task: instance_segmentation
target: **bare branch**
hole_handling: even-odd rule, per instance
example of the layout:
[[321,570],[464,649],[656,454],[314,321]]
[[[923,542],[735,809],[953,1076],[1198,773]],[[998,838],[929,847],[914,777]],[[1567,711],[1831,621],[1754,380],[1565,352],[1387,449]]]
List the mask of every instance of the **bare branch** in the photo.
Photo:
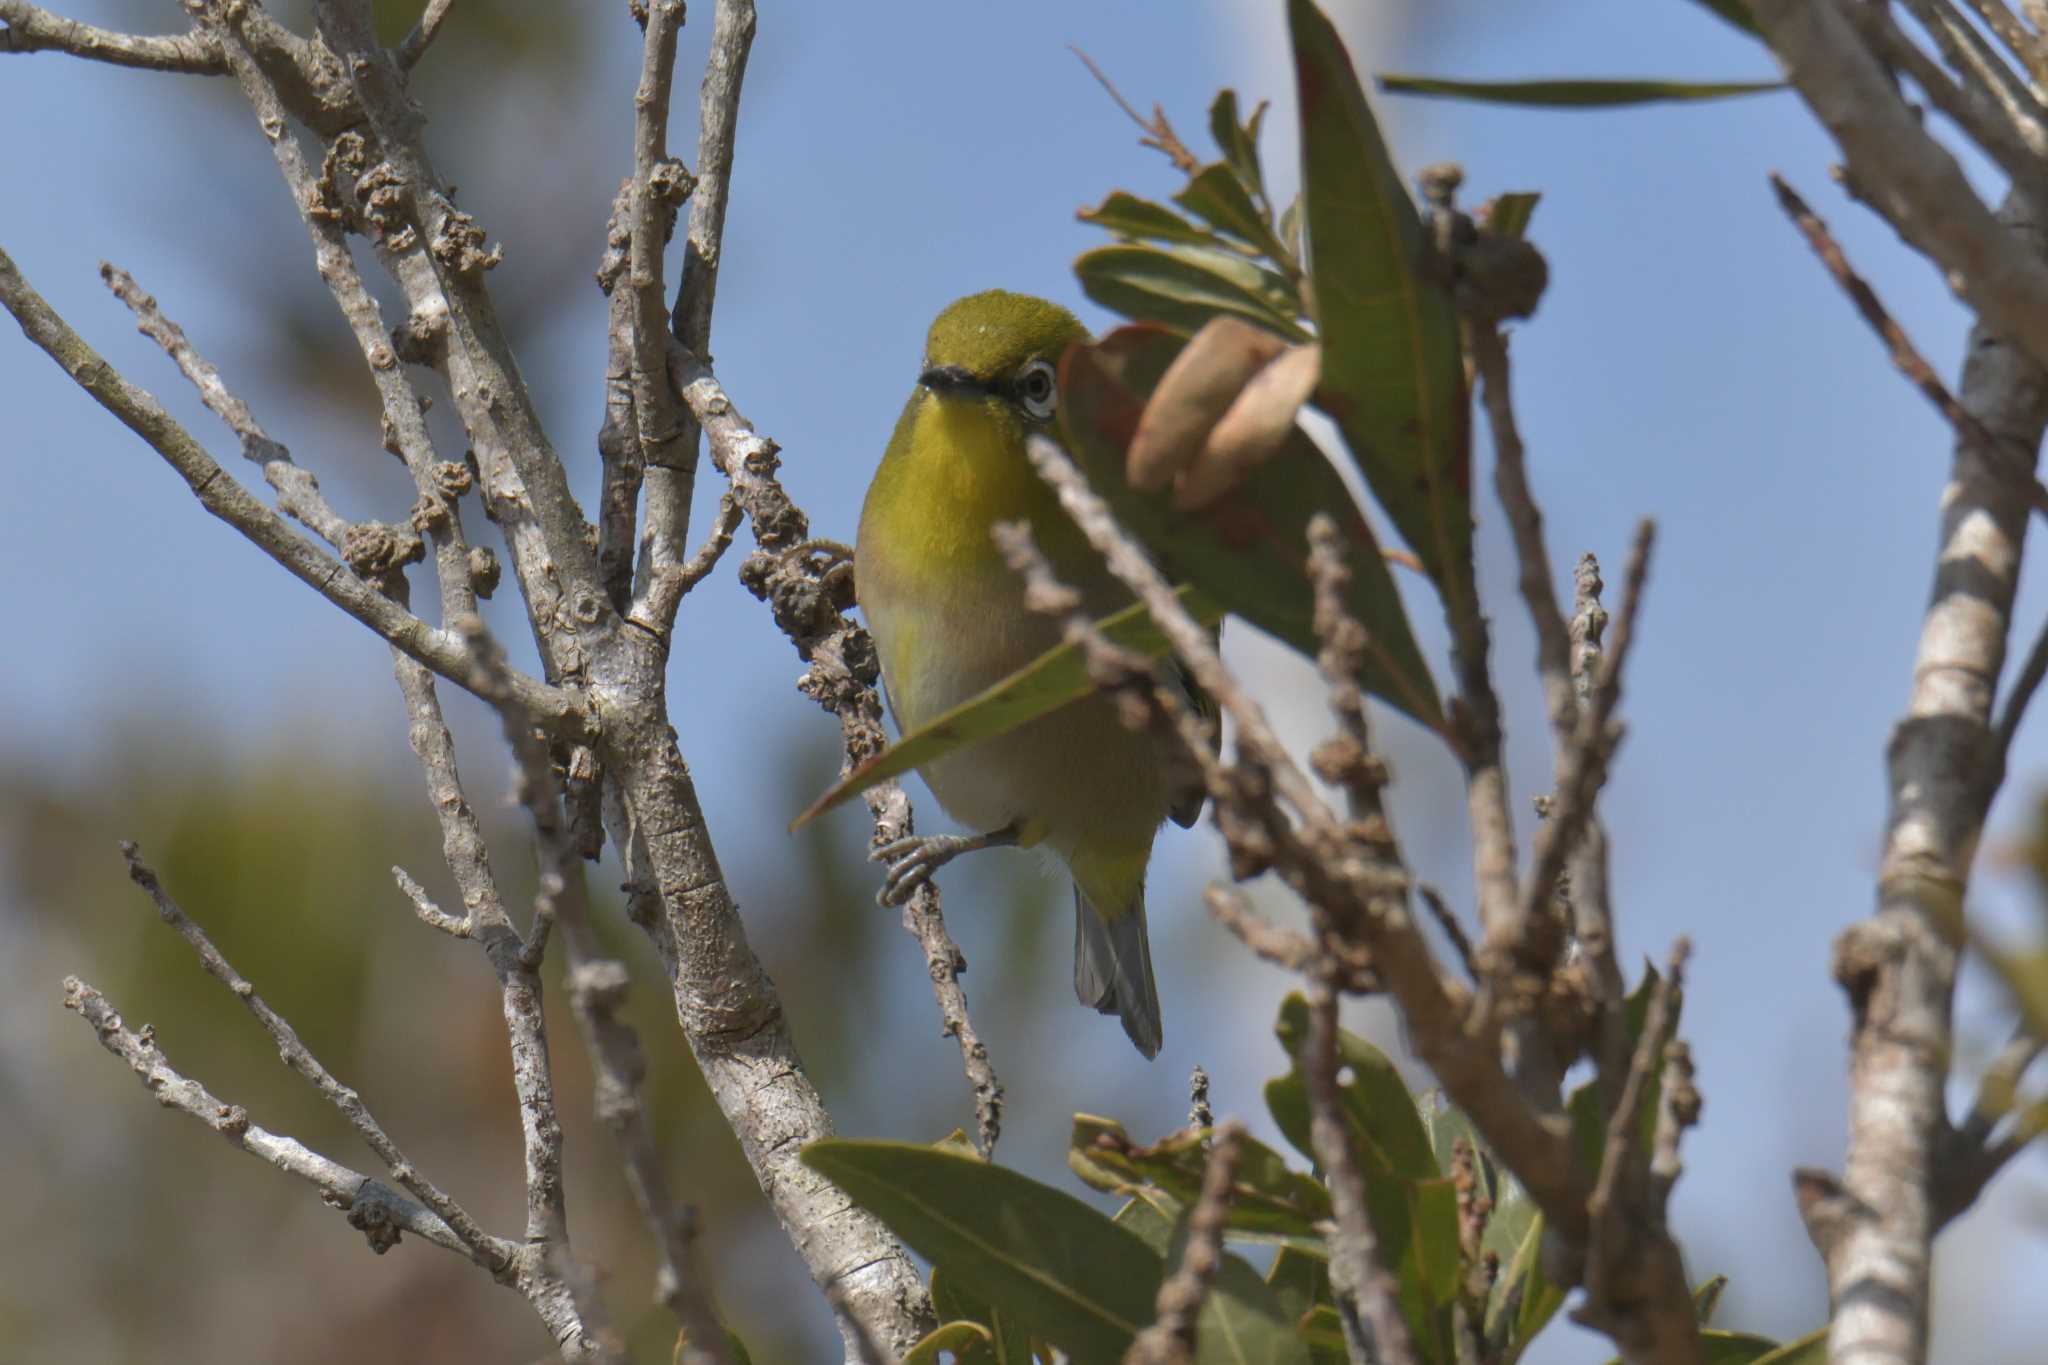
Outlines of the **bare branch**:
[[435,39],[454,4],[454,0],[429,0],[422,16],[401,42],[395,54],[399,66],[408,73],[417,65]]
[[344,550],[350,524],[331,509],[310,472],[293,463],[287,449],[264,433],[245,403],[228,390],[217,369],[197,353],[180,326],[163,315],[156,299],[142,290],[128,273],[103,261],[100,274],[114,294],[136,314],[139,331],[158,343],[197,390],[207,408],[224,421],[240,440],[244,457],[260,467],[267,482],[277,491],[279,508],[305,525],[338,550]]
[[[0,250],[0,303],[15,317],[30,340],[46,352],[84,390],[160,454],[183,477],[207,510],[231,525],[321,595],[415,660],[471,691],[480,682],[473,660],[455,639],[400,608],[297,533],[232,479],[152,396],[129,383],[56,314],[19,273],[9,255]],[[553,724],[581,725],[581,704],[566,691],[523,678],[516,684],[531,712]]]
[[[663,273],[663,249],[672,232],[678,207],[693,187],[687,171],[667,154],[666,141],[677,37],[683,18],[682,0],[651,0],[641,8],[645,29],[642,73],[635,94],[634,174],[628,194],[628,373],[639,468],[666,471],[655,477],[660,496],[650,496],[644,567],[651,578],[666,573],[672,584],[690,511],[698,443],[696,425],[674,395],[667,367],[668,312]],[[650,604],[662,613],[659,630],[666,635],[685,589],[658,594]]]
[[2048,48],[2039,34],[2028,29],[2002,0],[1968,0],[1970,6],[1984,22],[1986,26],[2022,64],[2037,84],[2048,86]]
[[1177,1264],[1162,1282],[1155,1301],[1156,1319],[1138,1334],[1123,1358],[1123,1365],[1192,1365],[1197,1337],[1197,1318],[1222,1263],[1223,1245],[1237,1167],[1245,1132],[1243,1124],[1232,1120],[1215,1129],[1197,1201],[1189,1211],[1186,1234]]
[[413,904],[418,917],[431,927],[456,938],[469,938],[475,935],[475,920],[473,914],[458,918],[443,911],[429,897],[424,888],[402,868],[394,866],[392,872],[401,890]]
[[1311,982],[1309,1028],[1304,1059],[1311,1104],[1311,1143],[1329,1188],[1336,1227],[1330,1238],[1330,1273],[1352,1365],[1411,1365],[1419,1359],[1399,1305],[1399,1285],[1381,1257],[1365,1200],[1363,1177],[1354,1155],[1337,1078],[1337,995],[1328,979]]
[[1752,0],[1751,11],[1799,92],[1842,149],[1856,193],[1884,215],[1908,242],[1928,256],[1990,329],[2024,349],[2038,364],[2048,364],[2048,263],[1999,223],[1974,191],[1953,157],[1929,136],[1906,107],[1881,66],[1860,41],[1841,5],[1807,0]]
[[454,1200],[421,1175],[387,1135],[356,1091],[340,1083],[306,1048],[292,1027],[255,992],[254,986],[233,969],[198,925],[188,918],[167,895],[154,871],[141,861],[135,843],[123,841],[121,849],[131,879],[150,896],[164,922],[189,944],[205,969],[235,995],[266,1030],[278,1047],[280,1059],[340,1112],[369,1147],[378,1155],[399,1183],[442,1219],[478,1262],[499,1273],[507,1266],[495,1243]]
[[0,31],[0,55],[54,51],[119,66],[181,74],[220,75],[227,70],[219,52],[201,35],[194,33],[168,36],[145,36],[124,34],[57,16],[23,0],[0,0],[0,19],[8,26]]
[[1482,385],[1483,406],[1493,435],[1496,492],[1512,532],[1519,570],[1518,585],[1537,636],[1537,670],[1543,684],[1552,733],[1561,765],[1565,743],[1576,723],[1576,699],[1572,684],[1569,635],[1552,580],[1551,561],[1543,539],[1543,518],[1528,481],[1524,448],[1513,409],[1507,339],[1495,324],[1471,320],[1466,325],[1467,349]]
[[518,1248],[504,1239],[488,1238],[470,1245],[434,1212],[284,1135],[273,1133],[253,1123],[243,1107],[226,1103],[170,1067],[149,1026],[132,1032],[102,993],[74,976],[64,978],[64,1007],[80,1014],[94,1029],[103,1047],[126,1063],[161,1105],[196,1118],[240,1149],[319,1188],[323,1202],[345,1213],[380,1255],[397,1244],[399,1232],[408,1232],[474,1261],[497,1276],[514,1261]]
[[[514,474],[573,617],[596,630],[607,613],[585,521],[570,489],[563,466],[539,420],[483,279],[500,254],[483,250],[486,233],[470,216],[458,210],[416,136],[423,117],[405,89],[405,75],[376,39],[367,7],[348,0],[315,0],[318,30],[341,63],[377,143],[379,184],[390,193],[392,214],[372,224],[416,310],[432,295],[445,309],[446,343],[440,353],[454,402],[486,473],[501,459]],[[528,591],[535,609],[557,594]],[[538,566],[517,564],[523,582]]]
[[1623,600],[1607,650],[1601,659],[1598,677],[1579,719],[1559,782],[1556,804],[1534,841],[1534,859],[1523,915],[1534,916],[1551,899],[1572,847],[1592,817],[1595,800],[1606,779],[1609,761],[1622,736],[1612,717],[1620,699],[1620,683],[1635,630],[1655,532],[1654,522],[1644,520],[1638,524],[1627,566]]
[[[681,279],[670,318],[670,332],[681,349],[709,368],[711,330],[732,171],[740,99],[757,22],[754,0],[716,0],[710,45],[699,97],[699,141]],[[693,407],[677,421],[674,436],[662,445],[664,462],[648,469],[646,527],[641,558],[643,580],[659,565],[681,563],[693,500],[701,414]],[[658,634],[666,636],[675,608],[664,601],[670,617],[658,622]],[[638,334],[642,345],[651,347],[656,330],[649,325]],[[645,373],[651,378],[660,368],[648,353]],[[667,437],[667,428],[657,428],[655,434]]]
[[1270,923],[1256,914],[1242,894],[1229,887],[1211,884],[1204,888],[1203,897],[1213,917],[1260,958],[1291,971],[1304,971],[1312,965],[1317,955],[1317,945],[1305,936]]
[[2009,473],[2015,489],[2036,510],[2048,516],[2048,490],[2032,472],[2033,450],[2002,442],[1956,400],[1863,278],[1856,274],[1826,225],[1782,178],[1773,173],[1770,180],[1780,204],[1862,316],[1885,343],[1894,364],[1950,424],[1958,438],[1977,444],[1993,464]]
[[1201,168],[1201,162],[1186,146],[1171,127],[1162,106],[1155,104],[1152,117],[1148,120],[1140,115],[1088,55],[1076,45],[1068,44],[1069,48],[1117,105],[1140,129],[1144,135],[1139,139],[1140,145],[1154,149],[1167,156],[1178,171],[1193,177]]

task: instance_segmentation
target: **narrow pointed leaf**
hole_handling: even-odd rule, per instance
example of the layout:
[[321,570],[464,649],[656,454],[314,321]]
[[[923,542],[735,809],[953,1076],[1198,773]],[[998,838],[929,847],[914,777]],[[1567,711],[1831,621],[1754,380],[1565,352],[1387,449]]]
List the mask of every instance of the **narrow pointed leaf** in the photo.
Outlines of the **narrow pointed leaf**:
[[825,1138],[804,1148],[801,1159],[882,1220],[911,1247],[998,1310],[1015,1312],[1024,1328],[1084,1361],[1118,1361],[1137,1331],[1150,1321],[1162,1271],[1161,1260],[1139,1236],[1068,1194],[995,1165],[915,1144]]
[[[874,785],[924,765],[961,747],[1004,734],[1093,692],[1082,649],[1064,643],[974,697],[949,710],[846,774],[791,823],[792,831]],[[1096,623],[1109,641],[1148,658],[1162,658],[1170,652],[1169,644],[1142,605],[1134,604]],[[1204,626],[1213,626],[1223,618],[1224,607],[1194,588],[1180,589],[1182,605]]]
[[1615,107],[1667,102],[1696,102],[1780,91],[1788,88],[1785,81],[1698,82],[1652,79],[1574,78],[1501,81],[1473,81],[1401,75],[1382,75],[1378,79],[1381,88],[1394,93],[1449,98],[1491,103],[1556,108]]
[[1292,341],[1307,341],[1308,335],[1296,320],[1299,308],[1292,286],[1282,277],[1237,256],[1193,246],[1165,247],[1125,244],[1092,249],[1076,259],[1074,269],[1083,290],[1096,304],[1134,320],[1155,322],[1189,336],[1215,315],[1243,317]]
[[1714,1275],[1694,1289],[1693,1296],[1696,1318],[1703,1325],[1709,1323],[1728,1282],[1727,1275]]
[[1440,729],[1443,723],[1437,693],[1376,540],[1332,465],[1298,428],[1283,449],[1233,492],[1200,510],[1181,510],[1170,492],[1138,494],[1125,481],[1126,454],[1150,395],[1184,343],[1162,327],[1133,326],[1118,329],[1093,345],[1071,347],[1061,364],[1061,426],[1066,446],[1118,519],[1171,575],[1191,583],[1225,607],[1313,659],[1320,647],[1313,628],[1313,595],[1306,569],[1306,527],[1314,513],[1326,512],[1336,519],[1353,577],[1347,604],[1368,635],[1365,687],[1427,726]]
[[1079,220],[1129,238],[1214,247],[1222,245],[1221,239],[1211,230],[1188,221],[1175,211],[1153,201],[1146,200],[1122,191],[1115,191],[1096,208],[1077,211]]
[[[1340,1095],[1348,1121],[1359,1143],[1368,1175],[1375,1171],[1424,1180],[1438,1177],[1437,1161],[1414,1099],[1390,1058],[1366,1040],[1340,1028],[1337,1043],[1338,1064],[1352,1073],[1349,1081],[1340,1084]],[[1288,1140],[1313,1160],[1314,1154],[1309,1138],[1309,1098],[1302,1057],[1308,1034],[1308,1002],[1298,991],[1283,1001],[1275,1031],[1294,1064],[1291,1072],[1266,1084],[1266,1098],[1276,1123]]]
[[1262,100],[1247,123],[1240,123],[1235,92],[1226,88],[1213,100],[1209,115],[1211,134],[1226,162],[1247,188],[1263,195],[1265,188],[1257,146],[1257,133],[1266,105]]
[[1197,172],[1182,191],[1174,196],[1174,201],[1191,214],[1252,247],[1269,259],[1279,262],[1287,259],[1287,251],[1263,213],[1253,201],[1237,171],[1227,163],[1215,163]]
[[1530,1220],[1512,1258],[1508,1260],[1490,1292],[1485,1321],[1486,1341],[1493,1352],[1500,1354],[1504,1365],[1514,1362],[1561,1308],[1567,1295],[1550,1282],[1541,1267],[1540,1258],[1543,1224],[1540,1214]]
[[[1205,1145],[1210,1130],[1181,1130],[1147,1146],[1134,1143],[1118,1121],[1076,1113],[1068,1153],[1069,1166],[1090,1186],[1136,1197],[1149,1190],[1163,1193],[1180,1206],[1192,1205],[1199,1197],[1208,1155]],[[1317,1224],[1331,1216],[1327,1192],[1319,1181],[1289,1168],[1277,1152],[1249,1137],[1241,1139],[1240,1159],[1227,1221],[1234,1234],[1251,1234],[1263,1238],[1318,1238]]]
[[1328,18],[1309,0],[1289,0],[1289,14],[1300,105],[1304,218],[1324,367],[1317,403],[1336,421],[1373,494],[1449,602],[1463,605],[1472,601],[1469,420],[1456,318],[1446,293],[1422,277],[1427,251],[1422,225],[1387,152],[1347,52]]

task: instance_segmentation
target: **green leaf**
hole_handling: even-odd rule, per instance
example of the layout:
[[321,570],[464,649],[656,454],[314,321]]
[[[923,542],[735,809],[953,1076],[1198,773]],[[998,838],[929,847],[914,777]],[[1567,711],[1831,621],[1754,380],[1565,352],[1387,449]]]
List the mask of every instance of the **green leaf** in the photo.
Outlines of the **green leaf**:
[[995,1335],[985,1326],[977,1322],[961,1320],[945,1323],[924,1337],[901,1358],[901,1365],[940,1365],[941,1353],[951,1353],[956,1363],[980,1357],[993,1358],[995,1346]]
[[1433,1360],[1452,1359],[1451,1310],[1457,1295],[1462,1269],[1456,1191],[1450,1179],[1408,1180],[1368,1175],[1364,1182],[1368,1211],[1382,1256],[1398,1284],[1398,1300],[1418,1343],[1428,1343],[1424,1353]]
[[1115,1216],[1114,1221],[1137,1234],[1164,1259],[1169,1251],[1173,1234],[1184,1208],[1182,1202],[1148,1185],[1128,1189],[1129,1199]]
[[1017,1321],[1015,1314],[996,1310],[956,1284],[940,1267],[934,1267],[930,1280],[930,1290],[935,1312],[942,1320],[972,1321],[989,1330],[989,1340],[985,1348],[970,1347],[959,1355],[956,1365],[1031,1365],[1032,1354],[1030,1338]]
[[1288,1318],[1297,1323],[1317,1304],[1334,1305],[1334,1295],[1330,1285],[1327,1255],[1292,1245],[1281,1247],[1268,1270],[1267,1281]]
[[[1424,1180],[1438,1177],[1436,1158],[1415,1101],[1397,1069],[1384,1053],[1362,1038],[1340,1028],[1336,1048],[1340,1070],[1349,1069],[1351,1078],[1340,1083],[1340,1096],[1351,1130],[1360,1145],[1367,1174],[1382,1172]],[[1265,1094],[1276,1124],[1296,1148],[1314,1160],[1309,1134],[1309,1098],[1302,1058],[1308,1035],[1308,1001],[1297,991],[1283,1001],[1274,1031],[1294,1064],[1290,1073],[1267,1083]]]
[[1176,212],[1153,201],[1143,199],[1122,191],[1115,191],[1094,209],[1082,209],[1076,214],[1079,220],[1129,238],[1214,247],[1225,244],[1213,231],[1189,222]]
[[1085,294],[1097,304],[1134,320],[1155,322],[1188,336],[1217,314],[1241,317],[1293,341],[1308,341],[1309,335],[1296,320],[1299,308],[1293,288],[1284,278],[1238,256],[1194,246],[1155,247],[1147,245],[1121,244],[1089,250],[1076,259],[1074,269]]
[[[1597,1078],[1576,1088],[1567,1099],[1567,1112],[1571,1121],[1576,1150],[1589,1175],[1597,1175],[1604,1158],[1607,1120]],[[1631,1049],[1640,1038],[1660,976],[1654,966],[1646,963],[1644,976],[1624,1004],[1624,1022]],[[1661,1068],[1655,1068],[1645,1080],[1638,1117],[1638,1141],[1646,1150],[1653,1141],[1661,1086]],[[1677,1028],[1676,1008],[1668,1027]],[[1673,1003],[1682,1006],[1682,997]]]
[[[923,766],[959,748],[1004,734],[1093,692],[1082,649],[1064,643],[980,693],[898,739],[897,743],[848,772],[790,824],[792,831],[878,783]],[[1151,659],[1163,658],[1171,648],[1141,603],[1132,605],[1096,623],[1103,636],[1121,647]],[[1224,616],[1224,607],[1191,587],[1178,590],[1181,603],[1203,626],[1214,626]]]
[[1268,104],[1263,101],[1255,108],[1248,123],[1239,123],[1236,93],[1226,88],[1218,94],[1209,111],[1210,131],[1226,162],[1246,188],[1263,196],[1265,188],[1257,146],[1258,130]]
[[1775,1350],[1752,1361],[1749,1365],[1827,1365],[1827,1329],[1824,1327],[1779,1347]]
[[1537,107],[1612,107],[1664,102],[1693,102],[1779,91],[1789,87],[1785,81],[1697,82],[1651,79],[1576,78],[1504,81],[1472,81],[1400,75],[1383,75],[1377,78],[1382,89],[1395,93]]
[[[1174,196],[1175,202],[1219,231],[1241,240],[1274,262],[1286,261],[1290,256],[1263,213],[1252,200],[1236,170],[1226,163],[1215,163],[1197,172],[1182,191]],[[1302,311],[1299,296],[1290,290],[1291,311],[1296,314]]]
[[1544,1227],[1541,1216],[1532,1213],[1512,1258],[1506,1262],[1489,1295],[1485,1321],[1485,1333],[1490,1355],[1499,1355],[1502,1365],[1511,1365],[1562,1307],[1567,1293],[1550,1282],[1541,1267],[1540,1251]]
[[[1088,1185],[1135,1197],[1148,1186],[1164,1194],[1178,1206],[1192,1205],[1199,1197],[1209,1153],[1204,1144],[1214,1130],[1182,1130],[1146,1147],[1133,1143],[1120,1122],[1079,1113],[1074,1118],[1068,1155],[1069,1165]],[[1279,1153],[1247,1136],[1241,1140],[1238,1167],[1227,1224],[1236,1233],[1275,1238],[1319,1239],[1317,1224],[1330,1216],[1328,1193],[1319,1181],[1289,1168]]]
[[1196,511],[1179,509],[1169,488],[1148,495],[1131,490],[1125,479],[1125,454],[1149,395],[1185,342],[1166,330],[1141,325],[1119,328],[1095,344],[1070,348],[1061,365],[1061,429],[1066,447],[1124,527],[1136,536],[1170,575],[1187,580],[1228,609],[1313,659],[1320,646],[1313,627],[1313,592],[1306,570],[1307,522],[1319,510],[1336,518],[1353,578],[1346,605],[1367,631],[1365,687],[1430,728],[1443,728],[1441,704],[1378,544],[1336,471],[1298,428],[1281,449],[1234,489]]
[[1762,33],[1749,13],[1745,0],[1695,0],[1729,24],[1753,37],[1762,39]]
[[[1308,1365],[1308,1354],[1273,1291],[1249,1264],[1236,1255],[1225,1252],[1197,1320],[1196,1365]],[[1169,1266],[1178,1265],[1189,1235],[1185,1215],[1175,1233],[1167,1260]]]
[[1496,196],[1490,203],[1490,211],[1485,224],[1487,230],[1499,236],[1522,238],[1541,195],[1535,192],[1512,192]]
[[1161,1259],[1138,1236],[1072,1196],[998,1166],[917,1144],[826,1138],[804,1147],[802,1160],[883,1221],[912,1248],[997,1309],[1015,1312],[1022,1326],[1084,1362],[1119,1360],[1137,1331],[1150,1321],[1162,1273]]
[[1697,1321],[1703,1326],[1709,1322],[1728,1283],[1727,1275],[1714,1275],[1693,1290],[1693,1299]]
[[1469,414],[1456,318],[1446,293],[1420,276],[1428,249],[1419,218],[1387,153],[1347,52],[1329,21],[1309,0],[1290,0],[1289,10],[1301,119],[1305,223],[1324,364],[1317,404],[1336,421],[1371,490],[1449,604],[1472,604]]

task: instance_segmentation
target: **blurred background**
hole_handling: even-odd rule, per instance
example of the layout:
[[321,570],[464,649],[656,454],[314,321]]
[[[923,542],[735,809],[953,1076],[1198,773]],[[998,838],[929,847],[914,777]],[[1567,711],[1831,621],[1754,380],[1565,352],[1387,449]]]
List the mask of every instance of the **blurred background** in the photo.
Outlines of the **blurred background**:
[[[184,905],[421,1164],[495,1231],[518,1227],[520,1155],[497,1001],[480,953],[420,927],[388,875],[394,863],[448,890],[384,647],[203,513],[171,472],[7,328],[0,337],[0,563],[16,623],[0,659],[0,1115],[0,1333],[13,1360],[523,1361],[548,1349],[526,1306],[453,1257],[412,1242],[381,1260],[304,1188],[158,1109],[59,1002],[63,974],[84,975],[224,1100],[362,1170],[372,1161],[127,885],[114,842],[134,838]],[[1867,908],[1883,813],[1882,749],[1907,685],[1949,441],[1781,218],[1763,176],[1780,169],[1813,201],[1940,371],[1954,373],[1965,321],[1934,272],[1829,184],[1830,147],[1793,96],[1576,115],[1378,98],[1403,166],[1463,162],[1469,203],[1510,188],[1544,193],[1531,233],[1551,260],[1551,292],[1515,344],[1517,402],[1562,584],[1583,549],[1618,564],[1636,517],[1658,517],[1661,543],[1626,706],[1632,731],[1606,804],[1630,975],[1684,932],[1697,944],[1684,1015],[1707,1103],[1673,1210],[1695,1276],[1730,1274],[1720,1324],[1791,1337],[1822,1321],[1826,1286],[1789,1199],[1788,1168],[1841,1161],[1847,1010],[1826,974],[1831,936]],[[1198,151],[1215,90],[1272,100],[1265,164],[1285,195],[1295,154],[1283,8],[1275,0],[978,6],[763,5],[746,91],[713,346],[735,402],[784,448],[786,483],[821,535],[847,537],[935,312],[958,295],[996,284],[1080,303],[1068,262],[1101,238],[1072,215],[1117,186],[1162,198],[1179,184],[1066,48],[1083,47],[1141,108],[1159,102]],[[378,444],[375,402],[249,112],[226,82],[127,72],[44,54],[0,62],[0,245],[83,335],[229,460],[234,447],[96,277],[102,258],[134,272],[351,518],[402,516],[411,485]],[[843,1133],[918,1140],[973,1122],[970,1097],[897,914],[878,910],[857,807],[791,839],[784,826],[836,769],[836,726],[793,690],[800,662],[731,573],[744,547],[685,604],[672,673],[675,720],[732,887]],[[591,277],[628,146],[640,38],[622,3],[462,0],[416,79],[438,163],[507,254],[492,284],[551,432],[586,500],[596,489],[605,309]],[[1258,1088],[1284,1066],[1270,1026],[1287,982],[1208,921],[1197,894],[1222,861],[1207,829],[1162,838],[1151,893],[1167,1049],[1149,1066],[1071,996],[1066,891],[1023,854],[981,855],[943,878],[975,1018],[1009,1094],[1000,1160],[1082,1194],[1063,1166],[1071,1113],[1110,1114],[1146,1138],[1183,1123],[1190,1067],[1211,1071],[1217,1108],[1272,1140]],[[1481,77],[1582,75],[1769,78],[1767,54],[1692,4],[1327,3],[1363,69]],[[620,932],[675,1187],[701,1208],[703,1261],[723,1310],[760,1362],[836,1359],[833,1328],[696,1077],[645,945]],[[2020,1160],[1939,1244],[1935,1357],[1948,1363],[2038,1360],[2048,1160]],[[586,1064],[563,1016],[554,1049],[572,1159],[571,1226],[646,1360],[667,1359],[644,1247],[606,1137],[591,1128]],[[1383,711],[1398,828],[1417,872],[1470,912],[1459,774],[1440,745]],[[1479,502],[1479,544],[1524,833],[1550,763],[1504,526]],[[2048,721],[2023,730],[1972,908],[2000,934],[2039,923],[2027,838],[2048,769]],[[494,721],[447,690],[469,781],[509,884],[533,872]],[[1227,648],[1304,744],[1321,726],[1313,680],[1242,628]],[[713,4],[700,0],[682,37],[673,144],[693,162],[695,95]],[[175,30],[177,6],[140,0],[55,0],[65,15],[135,31]],[[2000,999],[1973,971],[1960,1004],[1968,1064],[2003,1038]],[[1558,1320],[1534,1359],[1602,1361],[1605,1343]],[[1386,1009],[1352,1002],[1347,1025],[1398,1048]],[[2038,563],[2020,596],[2024,633],[2048,610]],[[492,610],[507,643],[528,639],[509,588]],[[1439,662],[1444,640],[1419,596],[1414,619]],[[419,6],[378,4],[394,39]]]

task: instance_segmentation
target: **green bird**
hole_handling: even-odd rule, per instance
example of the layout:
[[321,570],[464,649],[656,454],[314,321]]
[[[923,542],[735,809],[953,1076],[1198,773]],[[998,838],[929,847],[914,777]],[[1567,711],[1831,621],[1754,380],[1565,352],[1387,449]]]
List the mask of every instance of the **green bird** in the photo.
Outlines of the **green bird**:
[[[990,536],[996,521],[1026,520],[1059,579],[1081,593],[1087,611],[1098,619],[1132,602],[1030,465],[1025,448],[1029,434],[1054,435],[1060,355],[1088,334],[1071,312],[1043,299],[992,289],[946,307],[930,328],[921,372],[865,499],[856,546],[857,596],[878,649],[886,696],[900,731],[912,731],[1061,643],[1059,621],[1025,609],[1022,580],[1007,566]],[[1082,1004],[1120,1017],[1127,1036],[1148,1059],[1162,1046],[1161,1014],[1147,934],[1143,884],[1155,834],[1167,817],[1186,827],[1197,818],[1204,797],[1199,778],[1165,735],[1126,729],[1108,697],[1094,693],[1002,736],[956,750],[919,770],[950,816],[978,834],[905,839],[875,852],[890,865],[881,898],[895,904],[947,860],[969,850],[997,846],[1043,847],[1059,857],[1073,877],[1076,916],[1075,987]]]

